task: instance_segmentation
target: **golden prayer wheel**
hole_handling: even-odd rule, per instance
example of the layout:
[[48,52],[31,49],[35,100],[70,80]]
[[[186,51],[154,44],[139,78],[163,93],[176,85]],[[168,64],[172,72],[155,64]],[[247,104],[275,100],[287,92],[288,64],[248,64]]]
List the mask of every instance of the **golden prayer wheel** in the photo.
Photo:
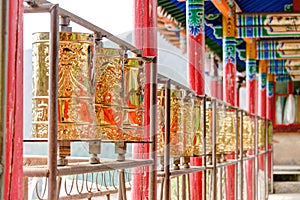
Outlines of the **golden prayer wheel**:
[[[94,111],[93,110],[93,91],[94,71],[93,67],[94,49],[93,39],[92,34],[67,32],[61,32],[59,35],[59,44],[58,91],[58,139],[68,139],[68,140],[84,138],[93,138]],[[32,55],[33,71],[33,95],[32,99],[33,105],[33,128],[32,132],[34,138],[48,138],[48,124],[49,74],[49,33],[45,32],[33,33],[33,51]]]
[[135,141],[144,139],[143,134],[144,111],[143,107],[144,97],[144,62],[138,58],[124,58],[124,56],[121,49],[107,48],[96,48],[96,91],[95,100],[96,126],[96,134],[98,138],[115,141],[118,140]]
[[184,132],[183,141],[183,147],[184,149],[183,156],[188,157],[194,156],[194,151],[193,153],[194,145],[195,130],[194,119],[194,100],[192,97],[188,97],[188,96],[184,98],[183,109],[183,134]]
[[266,129],[265,120],[263,119],[258,119],[258,148],[261,148],[265,146]]
[[[179,157],[183,155],[183,122],[182,124],[183,116],[183,106],[182,91],[176,90],[171,90],[170,111],[170,156],[173,157]],[[158,152],[160,156],[164,156],[165,143],[164,145],[165,139],[165,104],[165,90],[166,89],[162,88],[157,91],[158,102],[158,108],[157,112],[158,118],[158,136],[157,134],[158,142]]]
[[254,150],[254,142],[255,128],[255,124],[254,117],[248,115],[244,115],[243,122],[243,150],[245,151]]
[[226,154],[230,154],[235,151],[236,147],[236,133],[235,126],[237,122],[236,115],[235,111],[227,109],[225,115],[224,121],[224,125],[222,126],[221,127],[221,132],[224,132],[224,153]]
[[193,120],[195,133],[194,138],[194,155],[199,156],[201,155],[203,146],[203,127],[204,129],[203,120],[204,115],[203,104],[204,100],[202,98],[198,97],[196,97],[194,101],[193,114],[194,115]]
[[225,109],[221,104],[221,106],[217,108],[216,117],[216,154],[220,155],[223,154],[224,154],[225,148],[225,137],[227,133],[224,128],[228,125],[226,124],[225,123],[226,117],[226,113]]
[[125,58],[124,69],[124,103],[123,124],[124,136],[123,136],[125,140],[143,140],[144,138],[143,132],[144,118],[144,87],[145,83],[144,68],[144,63],[141,59],[137,58]]
[[206,137],[205,143],[206,141],[206,154],[212,154],[212,133],[213,135],[212,130],[212,108],[206,108],[205,115],[206,120],[205,127],[206,131],[206,135],[205,139]]
[[95,132],[97,138],[105,139],[110,140],[123,140],[122,121],[122,106],[123,102],[122,93],[123,88],[122,85],[122,70],[123,60],[120,49],[106,48],[96,48],[96,55],[95,78],[96,86],[94,102],[95,104],[96,121]]

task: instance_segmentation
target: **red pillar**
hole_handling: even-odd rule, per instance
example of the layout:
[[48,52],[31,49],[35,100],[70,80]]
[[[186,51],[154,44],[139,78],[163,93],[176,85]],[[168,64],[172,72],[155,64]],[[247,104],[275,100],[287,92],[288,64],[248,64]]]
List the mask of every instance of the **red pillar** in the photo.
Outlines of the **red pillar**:
[[[257,66],[256,61],[256,46],[255,41],[251,41],[248,43],[246,43],[246,103],[248,112],[253,114],[257,113],[256,99],[257,95],[256,96],[257,91],[256,74],[256,70]],[[253,170],[254,164],[253,160],[249,160],[248,162],[247,160],[247,176],[248,182],[247,186],[248,190],[248,199],[252,200],[254,196],[253,191]],[[253,150],[248,151],[248,155],[252,155],[254,154]]]
[[267,77],[267,94],[266,111],[266,115],[267,119],[272,121],[274,125],[275,122],[274,119],[275,121],[275,101],[274,80],[274,75],[272,74],[268,74]]
[[266,87],[267,75],[267,61],[263,60],[260,60],[259,63],[259,78],[258,76],[259,85],[258,106],[258,112],[259,116],[263,117],[264,119],[266,116],[266,95],[267,91]]
[[[259,62],[259,66],[258,85],[259,85],[258,88],[259,92],[258,93],[258,115],[263,118],[266,118],[266,93],[267,89],[266,89],[267,71],[267,61],[265,60],[260,60]],[[264,170],[265,156],[263,155],[261,155],[259,159],[259,166],[260,170]],[[259,151],[263,151],[266,149],[263,147],[259,149],[261,150]]]
[[[188,26],[187,35],[187,51],[188,59],[189,81],[190,87],[195,90],[197,95],[205,95],[205,79],[204,75],[205,67],[204,65],[205,61],[205,49],[204,16],[204,0],[186,0],[187,20],[187,28]],[[191,176],[190,182],[192,186],[191,189],[191,200],[200,200],[202,197],[202,172],[192,173]],[[192,157],[190,162],[191,166],[202,166],[202,157]]]
[[[223,29],[223,92],[223,101],[227,102],[233,106],[236,106],[236,48],[236,43],[234,27],[235,21],[235,5],[231,10],[233,13],[233,17],[227,18],[223,15],[222,21]],[[226,200],[235,200],[235,175],[236,177],[235,170],[236,165],[232,165],[225,168],[226,172]],[[236,158],[233,151],[232,154],[226,156],[226,159],[232,159]]]
[[7,2],[9,2],[9,6],[8,37],[8,68],[7,72],[6,105],[6,144],[6,157],[4,173],[5,173],[4,192],[4,199],[23,199],[23,133],[23,0],[12,0]]
[[[267,77],[267,101],[266,106],[267,110],[266,111],[266,115],[267,119],[273,122],[274,125],[275,119],[275,102],[274,79],[274,75],[270,74],[268,74]],[[270,151],[268,154],[268,177],[270,181],[272,176],[271,172],[272,164],[272,154]],[[268,139],[269,141],[268,149],[270,150],[272,149],[271,142],[269,139],[270,138],[270,134]],[[272,126],[270,126],[269,129],[272,129]],[[269,130],[269,132],[271,131],[273,130]]]
[[[134,42],[136,47],[142,50],[143,56],[158,56],[157,49],[157,0],[134,0],[134,29]],[[132,188],[132,199],[135,200],[144,199],[148,199],[149,173],[149,167],[139,167],[134,169],[133,173]],[[148,63],[146,66],[146,79],[144,103],[145,108],[144,121],[145,128],[144,130],[145,134],[145,138],[150,138],[150,73],[150,66]],[[148,159],[150,146],[147,144],[133,144],[133,157],[137,159]],[[157,183],[152,183],[155,185]],[[154,192],[156,193],[156,188]]]

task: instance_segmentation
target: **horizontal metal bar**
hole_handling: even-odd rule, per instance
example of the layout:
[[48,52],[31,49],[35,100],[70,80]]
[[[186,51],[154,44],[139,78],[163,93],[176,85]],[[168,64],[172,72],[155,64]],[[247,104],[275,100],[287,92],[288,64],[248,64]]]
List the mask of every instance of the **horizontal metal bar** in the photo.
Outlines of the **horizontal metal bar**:
[[47,168],[40,168],[42,167],[38,168],[38,167],[35,168],[23,166],[23,173],[24,177],[48,177],[49,175],[49,169]]
[[[140,159],[138,160],[126,160],[121,162],[115,161],[104,161],[103,160],[101,164],[89,164],[88,162],[84,163],[71,163],[67,166],[60,167],[59,165],[57,169],[58,175],[59,176],[70,175],[97,172],[107,171],[120,169],[131,168],[149,165],[153,164],[153,160],[145,160]],[[49,170],[48,170],[46,165],[42,165],[44,166],[23,166],[24,176],[31,177],[39,177],[48,176]]]
[[[192,166],[189,168],[182,168],[178,170],[171,170],[170,172],[170,176],[173,178],[184,175],[196,172],[200,172],[205,170],[206,168],[204,166],[198,167]],[[164,171],[161,171],[157,173],[157,176],[160,177],[165,177],[165,175]]]
[[[151,143],[151,141],[129,141],[131,140],[124,141],[120,140],[116,141],[109,140],[93,139],[74,139],[70,140],[66,140],[72,142],[93,142],[110,143],[122,142],[127,143]],[[48,139],[24,139],[23,142],[33,142],[31,143],[38,142],[48,142]],[[65,140],[61,139],[58,139],[58,142],[63,141],[67,141]]]
[[33,7],[27,4],[27,6],[25,3],[24,8],[24,13],[43,13],[50,12],[50,8],[54,5],[50,3],[47,3]]

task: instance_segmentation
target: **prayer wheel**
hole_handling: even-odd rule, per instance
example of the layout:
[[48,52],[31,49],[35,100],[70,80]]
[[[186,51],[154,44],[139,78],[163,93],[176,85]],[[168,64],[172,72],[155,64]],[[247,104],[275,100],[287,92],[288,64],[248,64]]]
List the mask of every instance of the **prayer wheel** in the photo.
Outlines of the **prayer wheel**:
[[97,138],[109,140],[123,140],[122,123],[122,106],[123,102],[122,95],[122,70],[123,60],[120,49],[106,48],[98,48],[97,46],[96,51],[95,74],[95,95],[94,99],[96,119],[95,133]]
[[123,138],[126,140],[143,140],[144,138],[143,130],[144,122],[144,88],[145,82],[144,63],[145,62],[138,58],[126,58],[124,65],[124,93],[123,126],[124,134]]
[[183,141],[184,149],[183,156],[188,157],[194,156],[194,151],[193,153],[194,145],[195,130],[194,119],[194,98],[187,96],[183,99],[183,134],[184,132]]
[[115,141],[138,141],[144,139],[143,131],[144,119],[144,111],[143,107],[144,101],[144,87],[145,83],[144,76],[144,62],[138,58],[125,58],[121,49],[105,48],[96,48],[96,87],[95,102],[96,124],[96,134],[100,139]]
[[[58,53],[59,57],[58,78],[58,139],[64,139],[69,140],[87,138],[93,138],[94,114],[93,102],[94,70],[93,60],[94,58],[94,50],[93,37],[91,34],[70,32],[59,32],[59,49]],[[49,74],[49,33],[45,32],[33,33],[33,50],[32,54],[33,74],[33,84],[32,101],[33,105],[32,118],[33,125],[32,132],[33,137],[38,138],[48,138],[48,124]]]
[[[183,93],[179,90],[175,90],[171,89],[170,96],[171,100],[170,105],[170,157],[179,157],[183,156],[183,122],[182,124],[183,116]],[[158,91],[158,108],[157,112],[158,118],[158,153],[160,156],[164,156],[165,143],[164,145],[165,139],[165,104],[166,106],[165,97],[165,90],[162,86]]]
[[199,156],[204,152],[202,151],[203,145],[203,134],[204,124],[203,126],[204,111],[203,107],[204,99],[199,97],[195,97],[194,101],[193,116],[193,120],[195,132],[194,139],[194,154],[195,156]]

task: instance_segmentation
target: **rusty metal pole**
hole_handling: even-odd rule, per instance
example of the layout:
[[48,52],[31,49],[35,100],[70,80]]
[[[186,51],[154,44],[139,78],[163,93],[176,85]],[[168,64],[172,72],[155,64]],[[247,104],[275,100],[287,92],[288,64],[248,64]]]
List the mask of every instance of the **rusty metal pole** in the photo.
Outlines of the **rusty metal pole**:
[[155,57],[153,61],[152,61],[150,77],[151,81],[150,92],[150,135],[151,139],[150,150],[150,157],[152,158],[153,162],[153,163],[150,167],[149,188],[149,199],[152,200],[156,200],[157,192],[157,168],[157,161],[156,163],[157,157],[157,152],[156,154],[157,146],[156,142],[157,140],[157,104],[157,58]]
[[212,167],[212,182],[212,192],[213,196],[212,196],[214,200],[217,199],[217,164],[216,147],[216,138],[217,140],[216,133],[216,108],[216,101],[214,98],[212,101]]
[[0,32],[0,83],[0,176],[1,180],[0,185],[0,199],[4,199],[4,175],[5,177],[4,170],[4,164],[6,163],[5,156],[6,150],[5,152],[6,147],[5,143],[6,123],[6,89],[7,67],[7,62],[8,40],[8,1],[6,0],[0,0],[1,4],[0,15],[0,23],[1,27]]
[[50,21],[50,49],[49,56],[50,54],[49,77],[49,112],[48,116],[49,122],[48,133],[49,131],[48,140],[49,145],[48,148],[48,166],[49,172],[48,193],[48,199],[56,199],[58,191],[57,184],[57,147],[58,143],[57,138],[57,129],[58,97],[58,67],[59,59],[58,55],[59,45],[59,15],[58,10],[59,6],[57,4],[50,8],[51,23]]
[[164,161],[164,169],[165,175],[164,182],[165,180],[164,187],[164,200],[171,200],[170,191],[170,119],[170,109],[171,105],[170,98],[170,80],[167,80],[165,87],[166,92],[165,93],[165,141],[164,146],[165,144]]
[[239,141],[240,147],[239,151],[240,161],[240,198],[238,199],[243,200],[244,198],[244,180],[244,160],[243,143],[243,118],[244,112],[242,111],[240,111],[240,127],[239,125],[240,131],[239,129],[240,135]]

